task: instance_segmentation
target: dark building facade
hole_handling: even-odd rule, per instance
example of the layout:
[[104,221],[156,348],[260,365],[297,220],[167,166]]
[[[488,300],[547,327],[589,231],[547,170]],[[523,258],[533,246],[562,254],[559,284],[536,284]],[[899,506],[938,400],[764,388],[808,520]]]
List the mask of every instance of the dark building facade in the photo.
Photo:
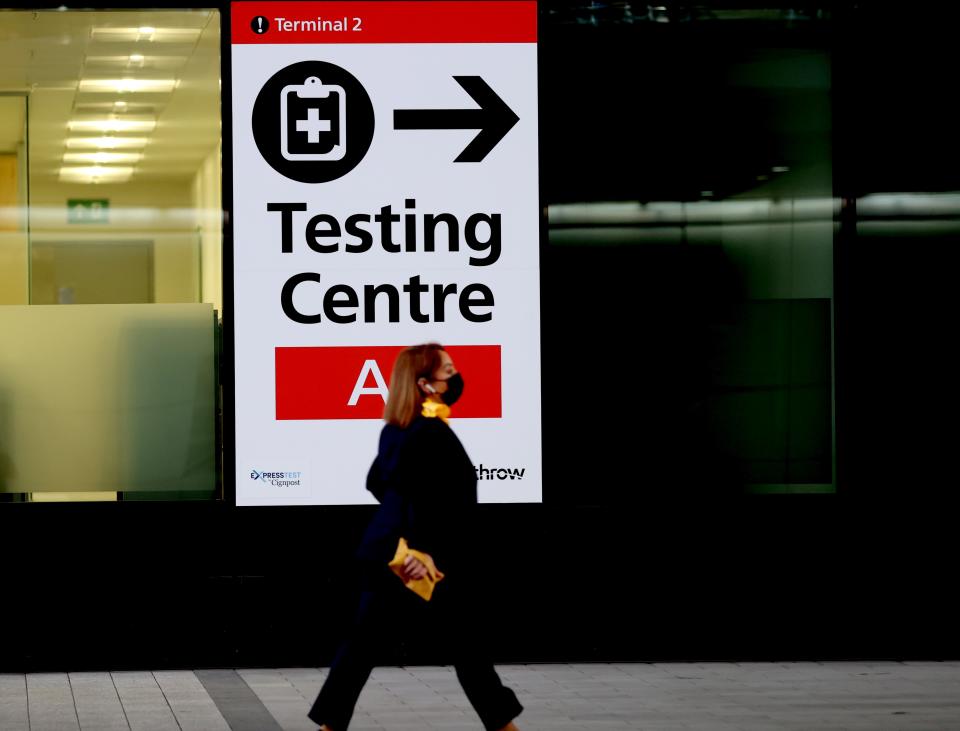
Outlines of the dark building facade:
[[[562,2],[539,6],[543,504],[482,506],[493,576],[504,597],[490,614],[499,661],[956,657],[958,646],[949,597],[956,554],[954,278],[960,232],[960,124],[953,99],[960,59],[952,37],[960,14],[933,2],[898,10],[844,3],[789,8],[751,3],[649,6]],[[1,670],[318,665],[329,663],[353,602],[350,557],[373,510],[368,506],[237,507],[234,503],[233,382],[231,257],[229,4],[203,10],[110,8],[99,11],[11,8],[0,15],[0,218],[0,326],[0,539],[4,548],[3,595],[11,622],[0,655]],[[78,333],[126,332],[88,355],[59,324],[39,322],[30,307],[57,303],[121,308],[71,323]],[[153,81],[180,80],[146,101],[81,84],[142,68]],[[142,146],[82,146],[106,129],[76,127],[111,107],[111,119],[156,123],[116,137]],[[438,656],[435,640],[402,645],[393,662],[430,662]],[[113,416],[83,410],[109,403]]]

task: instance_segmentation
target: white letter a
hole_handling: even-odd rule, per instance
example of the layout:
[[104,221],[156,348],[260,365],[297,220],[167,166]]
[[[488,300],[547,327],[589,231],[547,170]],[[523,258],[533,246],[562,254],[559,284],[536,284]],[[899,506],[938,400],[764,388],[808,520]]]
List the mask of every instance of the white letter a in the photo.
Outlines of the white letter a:
[[[348,403],[349,406],[356,406],[360,396],[367,395],[379,394],[386,404],[388,393],[388,388],[384,380],[376,361],[372,359],[365,360],[365,361]],[[377,386],[368,388],[364,386],[368,376],[372,373]]]

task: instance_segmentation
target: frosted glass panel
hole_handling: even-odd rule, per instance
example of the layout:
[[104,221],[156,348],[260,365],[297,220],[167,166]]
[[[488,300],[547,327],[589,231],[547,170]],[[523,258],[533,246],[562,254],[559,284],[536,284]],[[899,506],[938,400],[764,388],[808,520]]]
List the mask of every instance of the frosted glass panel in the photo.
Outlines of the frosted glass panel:
[[145,305],[0,306],[0,491],[18,493],[104,491],[213,491],[215,487],[215,442],[214,318],[211,304],[153,304]]

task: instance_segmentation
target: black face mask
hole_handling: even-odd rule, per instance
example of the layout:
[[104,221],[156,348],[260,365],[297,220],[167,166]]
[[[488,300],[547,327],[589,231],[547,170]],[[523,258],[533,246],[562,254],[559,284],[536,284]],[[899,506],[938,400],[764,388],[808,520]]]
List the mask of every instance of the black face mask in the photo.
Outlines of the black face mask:
[[450,407],[459,399],[463,392],[464,388],[464,381],[461,373],[456,373],[444,381],[447,385],[447,390],[440,395],[441,400]]

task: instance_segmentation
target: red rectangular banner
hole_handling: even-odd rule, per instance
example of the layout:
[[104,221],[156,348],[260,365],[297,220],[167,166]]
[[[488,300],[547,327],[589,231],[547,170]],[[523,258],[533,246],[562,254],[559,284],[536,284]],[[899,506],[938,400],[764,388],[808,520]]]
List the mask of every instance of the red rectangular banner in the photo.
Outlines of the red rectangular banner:
[[[276,373],[276,420],[382,419],[385,404],[384,397],[395,359],[403,346],[350,346],[346,347],[279,347],[275,349]],[[453,418],[500,418],[502,414],[501,383],[501,345],[458,345],[445,348],[464,378],[466,386],[452,413]]]
[[425,0],[318,2],[253,2],[245,1],[231,3],[231,43],[236,44],[442,43],[535,43],[537,34],[537,6],[534,0],[484,0],[441,2]]

